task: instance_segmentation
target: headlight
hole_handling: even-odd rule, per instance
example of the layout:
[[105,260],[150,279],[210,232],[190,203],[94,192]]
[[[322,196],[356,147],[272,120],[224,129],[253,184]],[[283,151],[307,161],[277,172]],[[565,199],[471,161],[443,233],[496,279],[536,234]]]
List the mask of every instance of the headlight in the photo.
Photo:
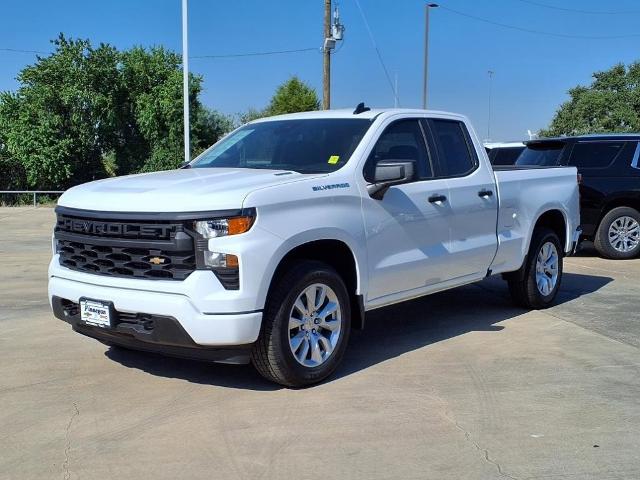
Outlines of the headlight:
[[207,239],[239,234],[247,232],[251,227],[254,220],[254,216],[239,216],[229,218],[209,220],[200,221],[196,221],[194,225],[195,230],[202,236]]
[[238,268],[239,264],[238,257],[235,255],[217,252],[212,252],[208,250],[204,252],[204,262],[206,266],[214,268]]
[[[215,250],[209,250],[209,241],[197,242],[199,251],[199,258],[198,262],[199,268],[211,269],[223,287],[228,290],[238,290],[240,286],[240,259],[236,255]],[[205,240],[245,233],[250,230],[255,220],[255,209],[243,210],[244,215],[206,220],[194,221],[193,226],[195,231]]]

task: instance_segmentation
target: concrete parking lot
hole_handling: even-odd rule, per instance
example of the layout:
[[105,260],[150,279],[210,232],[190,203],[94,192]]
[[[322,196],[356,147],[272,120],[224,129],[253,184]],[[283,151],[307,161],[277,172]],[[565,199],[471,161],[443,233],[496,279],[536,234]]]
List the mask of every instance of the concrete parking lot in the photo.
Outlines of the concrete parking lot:
[[504,282],[493,279],[369,314],[365,331],[355,333],[339,374],[319,386],[298,391],[279,388],[262,380],[250,366],[213,365],[113,349],[75,333],[50,313],[46,293],[46,274],[54,212],[46,208],[0,208],[0,479],[219,479],[314,479],[627,479],[640,477],[640,260],[617,262],[602,260],[588,250],[566,261],[564,283],[556,306],[543,312],[528,312],[512,307]]

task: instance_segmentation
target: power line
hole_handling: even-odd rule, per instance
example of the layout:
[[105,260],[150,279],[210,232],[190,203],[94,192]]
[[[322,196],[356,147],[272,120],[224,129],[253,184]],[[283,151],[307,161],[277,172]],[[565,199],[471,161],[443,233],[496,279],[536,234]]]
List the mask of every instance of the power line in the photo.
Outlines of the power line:
[[586,35],[575,35],[544,31],[536,30],[502,23],[473,15],[440,5],[441,9],[448,11],[457,15],[472,19],[492,25],[533,34],[564,38],[582,39],[603,40],[633,38],[640,37],[640,33],[633,34],[613,35],[596,36]]
[[[260,56],[281,54],[305,52],[310,51],[320,51],[315,47],[310,48],[274,51],[254,52],[241,53],[208,55],[190,56],[189,59],[224,58],[248,57],[255,56]],[[54,52],[49,52],[32,50],[28,50],[5,48],[0,48],[0,51],[12,53],[18,53],[41,54],[48,55]]]
[[308,48],[287,50],[272,51],[254,52],[242,53],[228,54],[210,55],[206,55],[190,56],[191,59],[218,58],[232,58],[241,57],[260,56],[282,54],[295,53],[311,51],[319,51],[319,49],[315,47]]
[[0,48],[0,51],[14,53],[19,53],[40,54],[48,54],[52,52],[37,51],[35,50],[24,50],[20,49],[4,48]]
[[399,104],[399,101],[396,89],[384,62],[381,54],[376,43],[374,36],[368,22],[365,14],[360,4],[359,0],[354,0],[359,10],[363,20],[373,46],[375,50],[388,82],[390,86],[394,96],[395,102]]
[[529,4],[544,8],[560,11],[575,13],[597,15],[612,15],[635,14],[640,13],[638,10],[634,11],[595,11],[589,10],[575,9],[546,4],[532,0],[517,0],[521,2]]

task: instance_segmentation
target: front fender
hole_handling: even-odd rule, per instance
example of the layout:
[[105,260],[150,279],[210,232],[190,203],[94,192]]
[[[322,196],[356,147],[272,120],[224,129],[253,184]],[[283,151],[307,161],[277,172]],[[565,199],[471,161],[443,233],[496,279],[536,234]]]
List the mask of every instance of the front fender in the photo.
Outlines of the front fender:
[[276,270],[286,256],[296,248],[315,241],[326,240],[335,240],[344,243],[349,249],[353,256],[356,269],[356,294],[360,295],[364,291],[366,291],[366,284],[368,276],[366,271],[367,263],[364,257],[365,249],[349,233],[337,228],[324,227],[300,232],[283,240],[281,244],[272,255],[263,273],[258,294],[258,302],[264,308],[268,292]]

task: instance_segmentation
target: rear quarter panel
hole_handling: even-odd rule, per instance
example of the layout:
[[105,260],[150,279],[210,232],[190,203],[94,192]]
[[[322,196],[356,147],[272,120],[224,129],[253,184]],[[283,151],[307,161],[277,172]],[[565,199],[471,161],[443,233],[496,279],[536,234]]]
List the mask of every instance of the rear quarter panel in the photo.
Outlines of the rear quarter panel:
[[566,253],[571,251],[573,233],[579,224],[579,197],[577,181],[577,170],[573,167],[510,169],[499,170],[495,172],[500,203],[497,222],[498,250],[492,266],[492,272],[497,273],[517,270],[521,265],[528,251],[534,227],[538,219],[546,212],[558,209],[564,216],[566,227],[566,241],[564,247]]

